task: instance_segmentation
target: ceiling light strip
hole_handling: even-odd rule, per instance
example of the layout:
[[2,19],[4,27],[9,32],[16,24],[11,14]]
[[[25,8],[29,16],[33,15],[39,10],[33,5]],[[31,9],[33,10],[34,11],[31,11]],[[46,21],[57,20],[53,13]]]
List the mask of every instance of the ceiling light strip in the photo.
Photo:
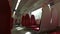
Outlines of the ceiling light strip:
[[18,7],[21,0],[18,0],[16,5],[15,9],[16,11]]

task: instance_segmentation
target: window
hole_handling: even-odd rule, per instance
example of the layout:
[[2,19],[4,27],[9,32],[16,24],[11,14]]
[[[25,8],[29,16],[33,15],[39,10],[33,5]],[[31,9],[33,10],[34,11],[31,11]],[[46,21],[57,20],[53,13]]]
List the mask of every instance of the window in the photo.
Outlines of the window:
[[31,15],[34,15],[35,17],[35,19],[41,19],[42,13],[42,8],[40,8],[36,10],[31,13]]

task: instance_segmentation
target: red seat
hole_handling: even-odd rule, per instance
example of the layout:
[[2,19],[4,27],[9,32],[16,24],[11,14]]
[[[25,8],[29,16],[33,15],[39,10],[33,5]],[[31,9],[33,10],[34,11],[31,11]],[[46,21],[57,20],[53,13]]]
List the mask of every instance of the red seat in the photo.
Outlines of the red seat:
[[32,30],[39,31],[40,28],[36,25],[36,23],[34,15],[31,16],[31,20],[28,13],[27,15],[26,13],[26,16],[22,16],[22,25],[28,28],[31,28]]
[[25,19],[26,17],[26,21],[25,26],[28,27],[32,24],[30,24],[30,19],[29,14],[26,14]]
[[31,23],[30,21],[31,25],[32,26],[30,26],[32,30],[39,31],[40,29],[38,25],[37,27],[36,21],[34,15],[31,15],[31,20],[30,18]]
[[31,15],[31,25],[36,25],[36,23],[34,15]]
[[21,22],[22,26],[25,26],[25,16],[22,16],[22,21]]

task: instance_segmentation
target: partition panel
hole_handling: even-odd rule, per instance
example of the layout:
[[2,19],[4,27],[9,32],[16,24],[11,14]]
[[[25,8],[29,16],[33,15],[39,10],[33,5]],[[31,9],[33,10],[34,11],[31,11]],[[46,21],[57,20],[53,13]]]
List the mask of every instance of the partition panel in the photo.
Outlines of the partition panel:
[[11,12],[8,0],[0,0],[0,34],[11,34],[11,33],[10,29],[11,31],[10,26],[11,22],[10,21],[11,16]]
[[42,6],[42,16],[41,20],[40,31],[48,31],[50,29],[48,28],[52,28],[48,26],[50,26],[51,15],[51,11],[49,9],[48,4],[43,3],[45,4]]

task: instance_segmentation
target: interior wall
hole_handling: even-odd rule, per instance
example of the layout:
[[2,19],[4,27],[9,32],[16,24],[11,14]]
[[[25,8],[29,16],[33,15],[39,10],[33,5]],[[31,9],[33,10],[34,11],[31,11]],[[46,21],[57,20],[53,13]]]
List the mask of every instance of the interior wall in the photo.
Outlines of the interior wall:
[[57,10],[58,14],[58,26],[60,26],[60,2],[58,3],[56,3],[55,6],[58,11]]
[[58,24],[59,19],[58,16],[59,18],[58,11],[56,5],[53,5],[52,8],[52,12],[53,24],[56,24],[53,26],[57,26]]
[[[58,17],[60,13],[57,9],[59,8],[59,7],[55,5],[53,6],[51,6],[51,10],[49,10],[49,8],[47,4],[45,3],[42,8],[43,8],[42,18],[41,23],[41,28],[40,26],[41,30],[42,31],[46,31],[55,29],[60,22],[58,23],[58,18],[59,20],[60,21],[60,19]],[[52,17],[52,21],[51,23],[51,19]],[[59,4],[59,6],[60,6],[60,5]]]

